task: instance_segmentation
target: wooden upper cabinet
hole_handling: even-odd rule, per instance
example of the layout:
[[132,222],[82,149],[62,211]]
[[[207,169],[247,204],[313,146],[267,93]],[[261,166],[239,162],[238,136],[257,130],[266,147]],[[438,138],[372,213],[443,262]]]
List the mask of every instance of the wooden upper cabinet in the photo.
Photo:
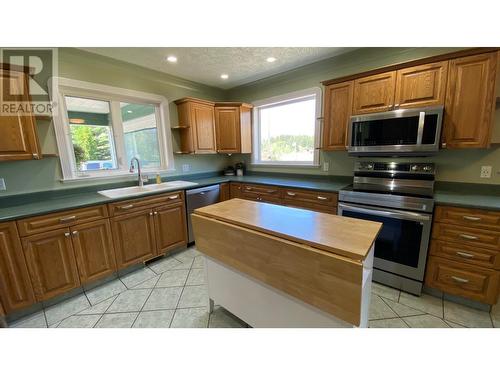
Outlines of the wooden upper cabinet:
[[391,110],[393,108],[394,102],[396,75],[396,71],[390,71],[392,72],[382,73],[354,80],[354,93],[353,114],[362,114],[385,111]]
[[397,73],[395,99],[394,101],[396,109],[400,108],[402,109],[406,108],[432,106],[437,105],[444,105],[448,70],[448,61],[442,61],[398,70]]
[[105,219],[93,222],[74,226],[71,227],[72,240],[74,248],[81,282],[86,283],[92,282],[109,275],[116,271],[116,265],[109,219]]
[[341,150],[345,150],[347,143],[347,134],[348,124],[352,111],[354,87],[354,81],[347,82],[326,86],[325,90],[324,109],[324,120],[322,144],[322,149],[326,151]]
[[32,286],[17,230],[15,222],[7,222],[5,223],[0,223],[0,300],[7,314],[18,309],[23,308],[35,303],[35,298]]
[[148,209],[142,211],[116,216],[111,219],[116,259],[117,265],[119,269],[147,260],[157,255],[155,240],[155,230],[152,210]]
[[31,278],[37,301],[43,301],[73,289],[80,286],[80,281],[70,233],[68,229],[60,229],[30,236],[22,239],[24,252],[29,272]]
[[168,252],[171,250],[187,245],[187,235],[186,212],[183,203],[177,203],[177,204],[162,206],[154,209],[155,224],[156,244],[157,253],[160,255]]
[[180,148],[182,153],[190,153],[205,154],[216,153],[215,123],[214,114],[214,103],[193,98],[185,98],[175,101],[177,107],[180,132]]
[[497,53],[495,52],[454,59],[450,61],[449,73],[445,107],[444,126],[444,145],[448,148],[485,148],[489,146],[495,109],[496,96],[495,98],[497,65]]
[[[38,139],[35,117],[30,115],[7,115],[4,113],[0,113],[0,161],[13,160],[41,159],[41,151]],[[4,98],[12,98],[13,105],[30,102],[28,79],[25,73],[13,70],[0,69],[0,87],[2,91],[0,99],[0,111],[3,111]]]
[[251,153],[252,149],[251,118],[251,112],[252,106],[247,104],[239,103],[215,103],[215,110],[216,137],[217,143],[217,152],[222,153]]

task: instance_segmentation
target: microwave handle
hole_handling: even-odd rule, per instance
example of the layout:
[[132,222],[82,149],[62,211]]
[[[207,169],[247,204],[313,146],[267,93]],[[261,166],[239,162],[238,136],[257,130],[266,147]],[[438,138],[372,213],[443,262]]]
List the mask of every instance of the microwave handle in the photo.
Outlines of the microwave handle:
[[417,135],[417,145],[421,145],[422,143],[423,134],[424,128],[426,112],[422,111],[420,112],[419,113],[419,117]]
[[399,219],[405,219],[413,221],[429,221],[432,217],[429,215],[421,214],[410,212],[404,212],[384,210],[368,208],[364,208],[359,206],[352,205],[348,205],[343,203],[339,203],[338,207],[343,210],[346,209],[355,212],[363,213],[385,217],[389,217]]

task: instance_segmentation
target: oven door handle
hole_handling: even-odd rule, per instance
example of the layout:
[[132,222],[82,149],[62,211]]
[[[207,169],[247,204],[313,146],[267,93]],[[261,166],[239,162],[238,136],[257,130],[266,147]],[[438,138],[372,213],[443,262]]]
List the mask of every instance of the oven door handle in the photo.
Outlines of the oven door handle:
[[431,221],[431,215],[420,214],[411,212],[404,212],[396,211],[382,210],[374,208],[366,208],[359,206],[352,205],[348,205],[340,202],[337,206],[343,210],[345,209],[357,212],[386,217],[389,217],[399,219],[408,219],[414,221]]

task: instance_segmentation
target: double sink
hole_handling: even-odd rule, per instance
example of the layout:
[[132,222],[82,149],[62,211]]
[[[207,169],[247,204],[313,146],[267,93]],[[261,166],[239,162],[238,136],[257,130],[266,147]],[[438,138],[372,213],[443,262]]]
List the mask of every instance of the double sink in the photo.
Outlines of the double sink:
[[141,195],[149,193],[180,189],[184,189],[198,185],[198,183],[191,182],[179,180],[174,181],[170,181],[159,184],[152,184],[141,186],[136,186],[98,191],[98,193],[109,198],[115,199]]

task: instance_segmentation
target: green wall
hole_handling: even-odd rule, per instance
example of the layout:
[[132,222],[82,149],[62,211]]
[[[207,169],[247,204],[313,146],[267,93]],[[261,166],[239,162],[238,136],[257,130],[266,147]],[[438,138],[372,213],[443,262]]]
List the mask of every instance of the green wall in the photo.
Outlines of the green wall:
[[[68,48],[59,48],[59,76],[74,79],[147,92],[164,96],[168,99],[171,124],[177,124],[177,111],[173,100],[186,96],[192,96],[205,99],[216,100],[226,100],[226,91],[189,81],[176,77],[80,50]],[[58,157],[52,156],[37,160],[6,162],[0,163],[0,177],[4,178],[7,186],[7,191],[0,191],[0,196],[30,192],[64,188],[93,184],[100,184],[106,181],[93,181],[64,183],[60,181],[62,176]],[[174,155],[176,171],[165,175],[182,175],[182,164],[190,164],[191,169],[188,173],[216,171],[222,170],[227,165],[229,158],[223,155],[195,156],[191,155]],[[57,149],[54,131],[52,123],[48,121],[38,121],[38,127],[40,140],[43,154],[57,154]],[[178,135],[174,133],[174,150],[178,148]],[[120,181],[119,178],[111,181]]]
[[[389,65],[454,51],[459,48],[363,48],[349,53],[315,63],[245,85],[229,90],[227,95],[233,100],[238,100],[250,102],[298,90],[314,87],[322,87],[321,81],[365,71]],[[428,161],[435,161],[437,168],[437,179],[441,181],[468,182],[475,183],[500,184],[500,148],[498,144],[486,150],[442,150],[436,157],[421,159]],[[348,156],[343,150],[333,152],[320,152],[320,162],[329,162],[329,171],[325,172],[320,168],[281,168],[250,165],[250,156],[233,155],[232,162],[245,161],[249,170],[261,171],[329,175],[352,175],[353,166],[356,159]],[[481,165],[493,165],[493,174],[491,179],[479,179]],[[497,110],[495,134],[495,138],[500,143],[500,110]]]

